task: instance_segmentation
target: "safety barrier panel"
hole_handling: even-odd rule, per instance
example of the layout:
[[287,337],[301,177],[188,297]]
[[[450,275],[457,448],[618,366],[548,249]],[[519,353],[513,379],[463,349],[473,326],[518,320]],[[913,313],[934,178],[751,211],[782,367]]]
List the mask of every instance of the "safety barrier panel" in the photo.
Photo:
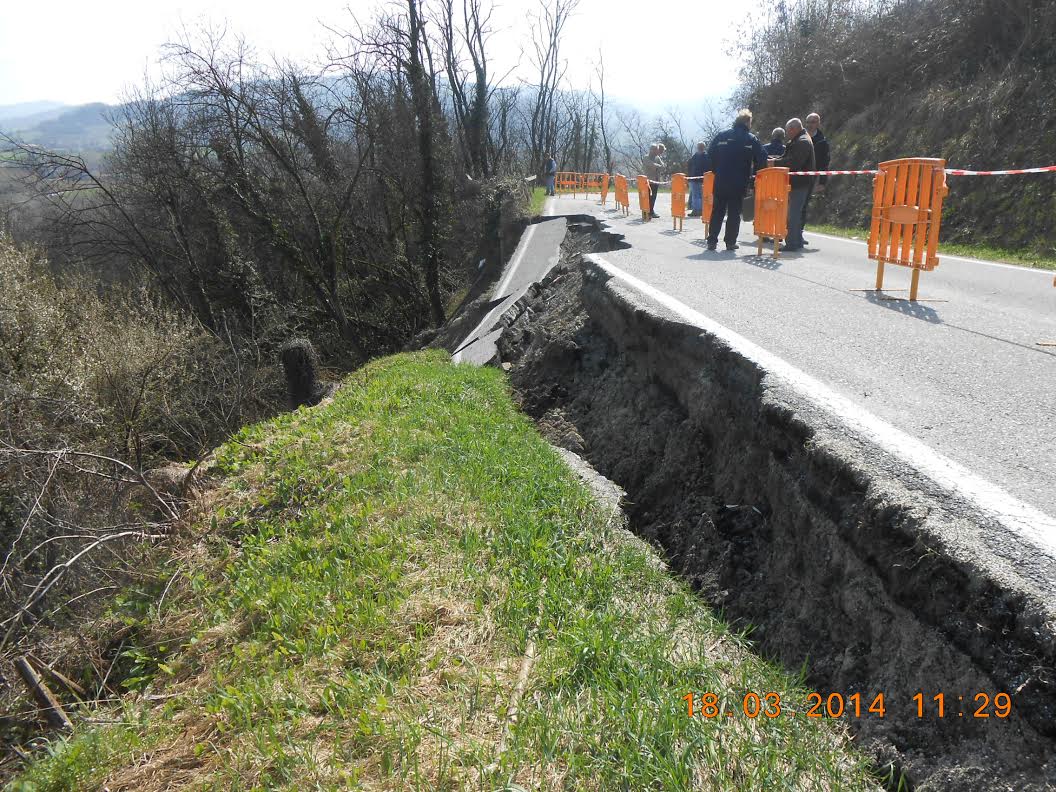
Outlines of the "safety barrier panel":
[[581,192],[586,193],[598,192],[601,196],[601,202],[603,206],[606,203],[610,177],[608,173],[579,173]]
[[618,209],[625,215],[629,214],[629,199],[627,181],[626,177],[619,174],[615,176],[615,201]]
[[580,174],[573,172],[557,172],[555,182],[555,192],[559,194],[572,192],[574,198],[576,193],[580,191]]
[[650,186],[648,178],[643,175],[637,175],[636,180],[639,203],[643,221],[647,222],[651,219],[650,215],[652,210],[650,203]]
[[682,231],[686,210],[686,203],[688,184],[686,175],[682,173],[677,173],[672,175],[671,182],[671,210],[674,230]]
[[907,158],[881,163],[874,181],[874,201],[868,247],[869,258],[877,261],[876,290],[882,290],[885,264],[890,263],[913,268],[909,300],[916,302],[920,272],[934,270],[938,265],[937,250],[943,200],[948,193],[944,159]]
[[758,171],[755,179],[754,232],[757,236],[757,254],[762,255],[764,237],[772,238],[774,246],[774,257],[779,258],[779,245],[787,235],[789,193],[791,188],[789,168],[771,167]]
[[709,233],[710,227],[710,220],[713,209],[714,201],[714,172],[708,171],[701,177],[702,201],[701,217],[704,227],[705,236]]

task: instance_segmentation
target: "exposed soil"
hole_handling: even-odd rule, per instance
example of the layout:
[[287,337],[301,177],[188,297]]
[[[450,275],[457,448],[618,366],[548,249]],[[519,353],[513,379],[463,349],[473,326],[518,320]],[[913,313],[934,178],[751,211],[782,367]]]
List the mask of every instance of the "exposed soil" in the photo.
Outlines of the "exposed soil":
[[[1020,594],[1001,589],[936,540],[928,525],[942,509],[919,508],[921,494],[875,480],[868,463],[872,450],[851,441],[840,447],[816,429],[806,408],[766,382],[765,373],[701,331],[640,308],[579,255],[584,245],[608,249],[621,241],[581,224],[560,265],[503,316],[499,353],[523,406],[553,443],[581,455],[625,491],[631,528],[663,549],[672,566],[735,625],[748,628],[760,651],[794,669],[806,667],[808,683],[821,693],[861,694],[864,703],[884,693],[886,716],[845,717],[863,749],[874,757],[879,775],[892,774],[910,790],[1040,790],[1056,788],[1053,653],[1050,627]],[[1002,690],[1014,695],[1010,718],[975,718],[977,692],[992,696]],[[945,718],[935,716],[933,695],[945,693]],[[928,715],[919,719],[913,696],[923,691]]]

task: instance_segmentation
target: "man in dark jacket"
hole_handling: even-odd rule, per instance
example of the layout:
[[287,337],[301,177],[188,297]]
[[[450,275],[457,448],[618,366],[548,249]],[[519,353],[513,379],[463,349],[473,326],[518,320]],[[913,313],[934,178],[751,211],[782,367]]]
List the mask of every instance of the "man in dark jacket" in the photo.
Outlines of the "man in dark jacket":
[[[816,170],[828,170],[830,166],[830,152],[829,143],[820,127],[821,119],[818,113],[810,113],[805,120],[805,127],[813,142],[815,153]],[[802,219],[802,227],[805,227],[807,216],[807,206],[813,194],[824,192],[828,177],[822,176],[817,178],[816,184],[808,194],[806,203],[804,203]]]
[[702,183],[700,178],[712,168],[710,159],[707,152],[707,145],[703,142],[697,142],[696,150],[689,160],[687,166],[687,174],[690,178],[690,217],[700,217],[703,203]]
[[752,115],[748,109],[739,110],[733,128],[718,134],[709,147],[708,154],[715,174],[713,207],[707,243],[709,250],[716,250],[719,231],[725,216],[726,228],[724,238],[727,250],[737,250],[737,241],[745,192],[754,171],[765,166],[767,162],[766,154],[760,142],[750,131]]
[[813,144],[800,119],[792,118],[786,124],[786,146],[785,153],[771,164],[776,167],[785,167],[791,171],[791,191],[789,195],[788,228],[785,244],[781,249],[789,251],[800,250],[804,245],[802,234],[802,220],[805,203],[814,182],[814,176],[796,176],[797,172],[815,170],[815,154]]
[[772,132],[771,141],[763,147],[768,156],[775,157],[779,157],[784,154],[785,148],[784,142],[785,136],[785,130],[781,127],[776,127]]
[[555,185],[557,170],[557,164],[552,154],[546,154],[545,166],[546,188],[546,195],[551,196],[555,196]]

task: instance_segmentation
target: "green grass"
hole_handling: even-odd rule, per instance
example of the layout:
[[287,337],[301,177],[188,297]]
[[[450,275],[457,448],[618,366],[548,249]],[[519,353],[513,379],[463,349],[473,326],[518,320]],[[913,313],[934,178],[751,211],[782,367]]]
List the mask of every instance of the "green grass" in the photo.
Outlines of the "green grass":
[[[350,377],[331,403],[247,428],[220,450],[209,468],[215,484],[180,553],[154,582],[174,581],[163,604],[131,600],[127,606],[144,631],[133,674],[147,692],[169,696],[162,704],[142,698],[100,716],[117,724],[85,729],[28,768],[12,790],[164,789],[173,786],[218,790],[305,789],[829,790],[865,788],[869,778],[841,723],[803,718],[804,693],[797,680],[753,655],[644,545],[619,528],[513,404],[502,372],[451,364],[441,352],[383,358]],[[745,691],[778,691],[797,717],[688,719],[682,698],[688,691],[716,693],[728,709],[738,710]]]
[[[939,243],[939,252],[951,255],[1008,263],[1033,268],[1048,270],[1056,270],[1056,257],[1038,255],[1026,251],[994,247],[980,244]],[[810,230],[815,230],[820,233],[849,238],[856,238],[867,241],[869,233],[868,228],[853,228],[824,224],[810,223],[804,233],[809,234]]]
[[529,217],[535,217],[541,214],[546,198],[546,191],[545,187],[535,186],[532,191],[529,208]]

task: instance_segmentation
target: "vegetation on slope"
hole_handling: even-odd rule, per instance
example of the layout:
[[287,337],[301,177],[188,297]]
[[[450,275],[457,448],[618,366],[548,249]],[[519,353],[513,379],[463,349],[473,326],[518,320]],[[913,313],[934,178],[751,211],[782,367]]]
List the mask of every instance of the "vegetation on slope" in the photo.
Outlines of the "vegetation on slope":
[[[104,291],[92,279],[67,272],[58,278],[39,250],[17,246],[0,231],[0,666],[10,669],[10,660],[31,651],[52,660],[48,646],[35,642],[51,628],[67,626],[98,608],[138,567],[142,545],[165,528],[151,508],[144,508],[134,472],[161,468],[172,460],[195,459],[247,423],[275,413],[282,401],[281,380],[275,366],[252,348],[235,349],[230,340],[212,335],[186,314],[140,289],[113,285]],[[22,691],[14,676],[0,675],[0,712],[15,713]],[[25,741],[29,734],[9,734],[9,719],[0,718],[0,744]],[[104,687],[105,664],[88,688]]]
[[[1050,45],[1056,32],[1056,15],[1049,0],[920,0],[892,3],[879,0],[802,0],[780,4],[744,42],[739,101],[754,108],[758,129],[765,130],[792,117],[818,111],[831,142],[832,168],[868,168],[886,160],[909,156],[946,158],[950,167],[977,170],[1008,169],[1054,164],[1051,142],[1056,122],[1051,110],[1056,97],[1056,50]],[[1052,258],[1056,244],[1056,173],[994,177],[952,177],[942,225],[944,240],[1022,250]],[[871,203],[871,178],[860,176],[833,176],[825,199],[812,203],[813,218],[856,228],[866,221]]]
[[[451,365],[442,353],[421,353],[377,360],[349,378],[332,402],[247,428],[219,450],[210,467],[214,482],[198,516],[182,529],[183,551],[119,606],[113,618],[135,624],[138,642],[124,671],[131,693],[118,707],[95,714],[102,723],[59,743],[12,785],[14,790],[223,789],[860,789],[868,779],[838,726],[803,716],[803,694],[787,676],[751,655],[652,554],[616,524],[612,510],[600,506],[513,404],[500,371]],[[744,691],[781,691],[785,716],[750,719],[739,712]],[[735,717],[688,719],[683,694],[714,691]]]

